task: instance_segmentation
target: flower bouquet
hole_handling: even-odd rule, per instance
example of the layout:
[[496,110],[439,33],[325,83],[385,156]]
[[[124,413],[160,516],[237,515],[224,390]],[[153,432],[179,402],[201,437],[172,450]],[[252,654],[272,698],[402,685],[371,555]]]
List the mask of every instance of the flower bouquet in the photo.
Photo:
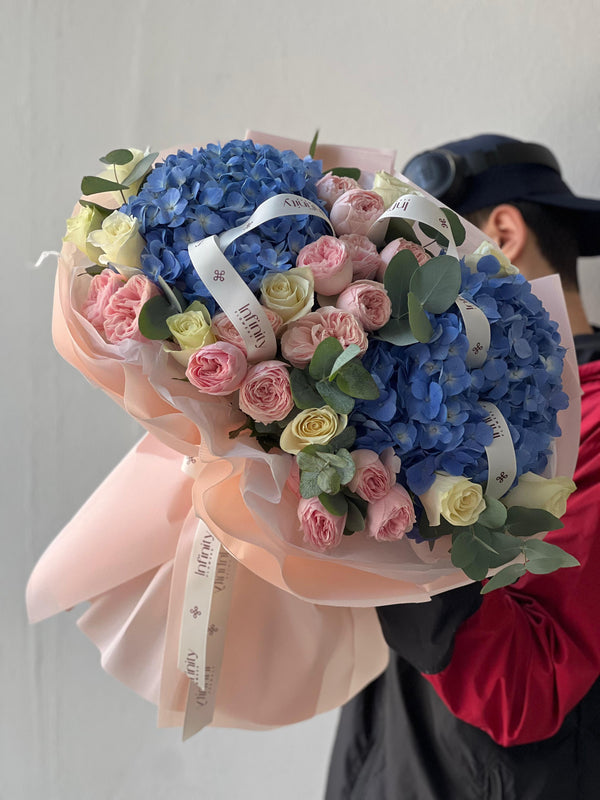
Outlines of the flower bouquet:
[[[560,526],[576,457],[576,437],[560,438],[561,428],[577,430],[577,377],[568,349],[570,333],[555,281],[548,279],[533,289],[480,232],[391,171],[393,161],[382,153],[321,147],[291,143],[258,134],[245,140],[165,155],[120,149],[105,155],[106,172],[83,179],[83,198],[68,224],[56,287],[54,334],[58,351],[144,425],[150,433],[99,490],[103,502],[87,504],[46,553],[29,583],[30,614],[36,619],[94,597],[81,625],[102,649],[109,669],[160,706],[160,724],[184,724],[185,736],[207,723],[261,727],[295,721],[344,702],[384,668],[387,655],[372,606],[396,602],[426,601],[432,594],[489,576],[483,592],[509,584],[529,571],[539,573],[578,563],[539,535]],[[296,675],[312,674],[293,697],[274,680],[266,698],[256,690],[284,659]],[[114,519],[120,485],[128,485],[129,526]],[[82,557],[101,548],[103,569],[85,574]],[[146,642],[141,654],[127,642]],[[303,633],[291,643],[290,625]],[[270,640],[256,652],[266,630]]]

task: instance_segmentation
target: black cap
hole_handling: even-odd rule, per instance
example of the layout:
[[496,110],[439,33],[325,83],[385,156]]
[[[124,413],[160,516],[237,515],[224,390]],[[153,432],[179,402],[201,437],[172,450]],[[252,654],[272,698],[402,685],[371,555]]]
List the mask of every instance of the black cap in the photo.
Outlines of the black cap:
[[569,215],[579,247],[580,256],[600,255],[600,200],[577,197],[562,179],[559,165],[551,151],[543,146],[496,134],[486,134],[449,143],[417,155],[406,164],[402,172],[414,182],[463,215],[491,206],[518,201],[528,201],[565,210]]

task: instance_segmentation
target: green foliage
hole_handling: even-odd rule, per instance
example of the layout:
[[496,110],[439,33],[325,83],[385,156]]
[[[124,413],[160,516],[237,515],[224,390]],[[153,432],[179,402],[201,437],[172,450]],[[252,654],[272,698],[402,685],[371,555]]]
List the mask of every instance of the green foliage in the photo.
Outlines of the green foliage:
[[325,379],[317,382],[315,387],[321,400],[321,404],[314,407],[319,407],[324,403],[328,405],[338,414],[350,414],[354,407],[355,403],[354,398],[350,396],[340,389],[336,384]]
[[309,375],[316,381],[329,378],[333,367],[337,359],[343,352],[343,348],[339,341],[334,337],[326,337],[316,348],[309,365]]
[[512,584],[526,573],[525,564],[517,563],[508,566],[494,575],[481,590],[481,595],[486,594],[496,589]]
[[100,157],[100,162],[111,165],[123,165],[130,162],[133,158],[133,153],[128,149],[117,149],[109,152],[106,156]]
[[317,129],[314,135],[309,148],[309,155],[313,158],[314,158],[316,150],[319,134],[319,129]]
[[421,244],[412,226],[407,220],[399,218],[391,218],[385,235],[385,242],[386,244],[398,238],[403,238],[416,244]]
[[91,195],[103,192],[111,192],[116,190],[120,190],[128,188],[126,184],[101,178],[97,176],[86,176],[82,179],[81,186],[81,191],[83,195]]
[[80,199],[79,204],[84,207],[89,207],[94,209],[100,213],[104,219],[111,214],[115,209],[110,209],[88,200]]
[[537,533],[560,529],[564,526],[560,519],[559,519],[546,510],[528,508],[515,506],[508,509],[506,524],[507,529],[512,535],[521,537],[530,536]]
[[535,574],[546,574],[561,568],[579,566],[580,562],[575,558],[558,547],[547,542],[534,539],[530,539],[524,543],[523,547],[525,556],[527,560],[526,566],[528,571]]
[[392,318],[381,328],[377,332],[377,337],[383,340],[399,346],[404,346],[416,343],[418,340],[414,335],[411,329],[408,317],[402,319]]
[[433,328],[418,297],[412,291],[408,293],[408,307],[410,328],[417,340],[423,343],[429,342],[433,334]]
[[424,309],[432,313],[443,313],[455,302],[460,290],[461,280],[461,271],[459,262],[456,258],[446,255],[442,255],[431,259],[418,268],[414,273],[410,281],[410,291],[415,294]]
[[[175,308],[170,302],[165,295],[160,294],[153,297],[144,304],[139,315],[138,322],[139,329],[143,336],[152,340],[163,340],[171,337],[171,333],[166,322],[167,318],[179,312],[181,308]],[[173,291],[182,307],[186,304],[181,292],[173,287]]]
[[428,237],[434,241],[442,248],[447,248],[449,244],[448,238],[442,233],[437,230],[431,226],[425,223],[419,222],[419,226],[424,235]]
[[327,171],[335,176],[340,177],[346,177],[351,178],[357,181],[360,179],[361,172],[359,168],[336,167]]
[[321,503],[327,511],[336,516],[344,516],[348,510],[348,503],[344,495],[338,492],[337,494],[331,494],[323,493],[318,496]]
[[486,508],[480,515],[478,519],[479,524],[491,529],[497,529],[502,528],[507,518],[507,508],[498,500],[487,495],[485,496]]
[[388,265],[384,274],[384,286],[390,299],[392,308],[392,317],[400,319],[408,315],[407,297],[413,275],[419,268],[419,264],[414,254],[408,250],[403,250],[393,256]]
[[359,508],[357,504],[347,497],[347,511],[346,530],[352,533],[364,530],[365,524],[365,514]]
[[298,453],[297,461],[300,472],[300,492],[302,497],[307,498],[318,496],[322,494],[335,495],[339,493],[342,486],[350,482],[354,476],[355,470],[354,462],[348,450],[342,447],[333,453],[327,446],[310,445]]
[[146,155],[137,163],[133,169],[123,181],[124,184],[128,187],[141,180],[151,171],[153,163],[159,154],[157,151]]
[[466,237],[466,231],[457,214],[451,209],[445,207],[441,209],[448,220],[454,240],[457,246],[462,245]]
[[303,410],[311,408],[319,408],[325,405],[325,401],[317,391],[314,383],[310,378],[307,372],[293,367],[290,373],[290,382],[293,400],[295,404],[299,409]]

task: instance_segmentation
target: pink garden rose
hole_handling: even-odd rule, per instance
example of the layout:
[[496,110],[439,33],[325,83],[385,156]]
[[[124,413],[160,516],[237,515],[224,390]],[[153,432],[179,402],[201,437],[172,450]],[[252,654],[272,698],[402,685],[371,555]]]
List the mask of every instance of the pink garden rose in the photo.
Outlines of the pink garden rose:
[[278,360],[267,360],[250,367],[240,387],[239,400],[239,408],[254,420],[266,424],[284,419],[294,409],[294,402],[292,397],[288,367]]
[[340,517],[332,514],[325,509],[317,497],[307,499],[301,498],[298,505],[298,515],[303,533],[303,538],[306,543],[323,552],[338,546],[341,541],[346,521],[346,515]]
[[388,264],[396,254],[404,250],[409,250],[416,258],[420,266],[431,259],[424,249],[424,248],[417,244],[403,238],[398,238],[389,243],[380,253],[383,264],[377,271],[376,280],[383,281],[384,274]]
[[373,278],[382,265],[382,260],[374,243],[365,236],[361,234],[345,234],[340,237],[340,241],[344,243],[348,249],[353,270],[353,280],[368,280]]
[[338,198],[347,191],[360,188],[358,182],[352,178],[336,176],[329,173],[318,181],[316,185],[318,197],[324,202],[328,212]]
[[383,463],[378,454],[372,450],[360,449],[350,452],[355,465],[355,474],[348,486],[351,491],[370,503],[382,499],[392,488],[396,483],[396,473],[388,458],[387,463]]
[[380,195],[374,192],[361,189],[354,189],[346,192],[337,199],[330,212],[330,220],[338,236],[345,234],[359,234],[366,235],[374,222],[385,210],[384,202]]
[[298,267],[309,267],[314,277],[314,287],[317,292],[326,295],[336,295],[348,286],[352,280],[353,272],[352,263],[347,249],[343,242],[332,236],[322,236],[317,240],[308,244],[301,249],[298,255],[296,263]]
[[[236,346],[247,355],[247,349],[243,338],[239,333],[233,324],[224,312],[220,312],[214,316],[211,322],[211,326],[214,334],[218,340],[228,342]],[[270,322],[276,337],[283,323],[281,316],[267,307],[262,307]]]
[[289,324],[281,339],[281,346],[283,357],[294,366],[301,369],[308,365],[318,344],[326,338],[331,337],[337,338],[344,348],[351,344],[357,344],[362,355],[366,352],[368,345],[368,338],[360,323],[352,313],[327,306],[307,314]]
[[124,277],[111,269],[108,268],[103,270],[100,274],[94,276],[91,281],[87,298],[82,310],[84,316],[98,329],[103,330],[105,317],[106,306],[113,295],[118,289],[122,287],[125,281]]
[[138,319],[141,309],[148,300],[159,293],[158,287],[142,274],[137,274],[132,277],[112,295],[104,310],[104,332],[108,340],[112,343],[117,343],[126,339],[131,339],[141,341],[147,341],[138,329]]
[[351,284],[337,297],[336,307],[351,313],[357,318],[366,331],[374,331],[382,327],[389,321],[391,314],[391,302],[387,292],[380,281],[362,280]]
[[189,360],[186,375],[190,382],[204,393],[215,395],[224,395],[232,393],[239,388],[247,372],[247,362],[245,354],[237,347],[227,342],[217,342],[205,346],[192,353]]
[[416,520],[412,501],[408,493],[403,487],[396,483],[384,497],[369,504],[366,519],[366,528],[368,535],[378,541],[394,541],[399,539],[406,533],[411,530]]

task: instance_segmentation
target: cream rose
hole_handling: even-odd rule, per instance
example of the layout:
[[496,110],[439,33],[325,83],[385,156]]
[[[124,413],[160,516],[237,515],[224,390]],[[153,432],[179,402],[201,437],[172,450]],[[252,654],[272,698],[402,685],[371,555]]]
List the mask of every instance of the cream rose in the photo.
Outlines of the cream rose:
[[519,273],[518,267],[514,266],[502,251],[495,245],[488,241],[484,241],[478,247],[473,254],[465,257],[465,263],[473,273],[477,271],[477,265],[480,259],[486,256],[493,256],[500,262],[500,270],[495,277],[503,277]]
[[517,485],[501,498],[501,502],[507,507],[518,506],[529,508],[542,509],[549,512],[559,518],[565,515],[568,497],[577,487],[571,479],[563,476],[547,479],[531,472],[527,472],[520,476]]
[[421,194],[411,185],[403,181],[384,171],[375,173],[372,190],[381,196],[384,202],[385,209],[389,208],[398,198],[406,194]]
[[339,415],[327,405],[321,408],[312,408],[301,411],[283,430],[280,439],[280,448],[286,452],[296,454],[305,447],[311,444],[326,444],[345,429],[347,422],[347,415]]
[[100,248],[103,252],[98,259],[100,264],[112,263],[119,266],[140,268],[141,264],[140,258],[145,242],[139,233],[139,221],[134,217],[115,210],[114,212],[104,219],[101,229],[92,232],[88,237],[88,242],[95,247]]
[[74,216],[69,218],[66,222],[67,230],[65,235],[63,241],[72,243],[92,261],[96,263],[100,263],[99,259],[102,255],[102,250],[94,246],[88,242],[88,236],[93,232],[101,228],[103,220],[103,215],[95,208],[81,205],[79,213]]
[[261,303],[279,314],[285,323],[298,319],[310,311],[314,302],[314,279],[311,269],[304,267],[297,267],[284,272],[272,272],[264,277],[261,286]]
[[[145,154],[143,151],[133,148],[127,148],[133,154],[133,159],[127,163],[122,165],[111,165],[97,176],[104,179],[121,183],[134,169],[137,164],[144,158]],[[128,188],[122,190],[122,195],[120,189],[110,193],[120,205],[124,196],[126,200],[138,192],[141,184],[141,179],[134,183]]]
[[204,305],[196,301],[186,312],[173,315],[167,318],[166,323],[172,335],[183,350],[194,350],[217,341],[216,337],[211,328],[211,319],[208,311]]
[[438,526],[440,522],[440,514],[454,526],[467,526],[476,522],[486,506],[481,486],[462,476],[454,476],[438,472],[432,486],[420,498],[431,526]]

